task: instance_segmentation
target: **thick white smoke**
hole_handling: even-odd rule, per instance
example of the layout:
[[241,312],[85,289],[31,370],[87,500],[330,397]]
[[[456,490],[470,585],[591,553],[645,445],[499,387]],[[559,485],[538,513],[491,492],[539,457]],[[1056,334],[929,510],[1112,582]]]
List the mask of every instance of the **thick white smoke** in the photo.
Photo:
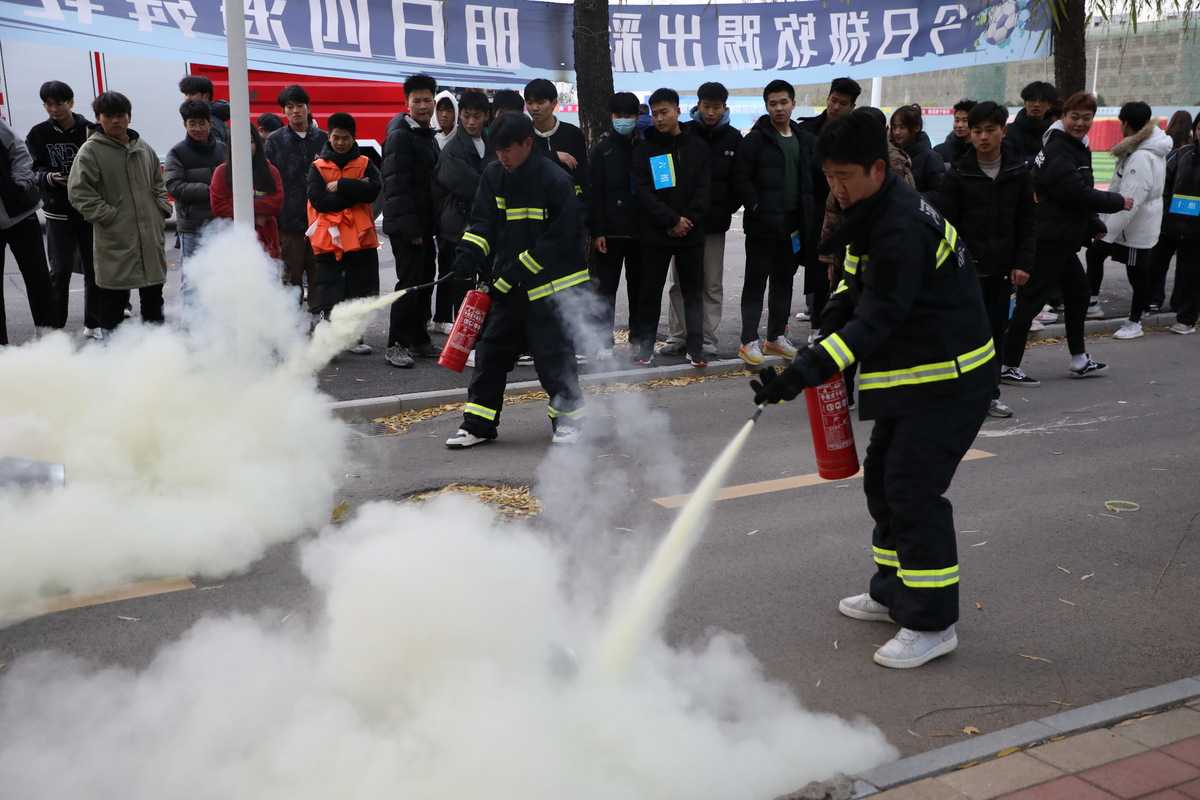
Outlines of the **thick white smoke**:
[[495,526],[481,508],[447,497],[421,507],[366,506],[352,522],[304,547],[304,569],[325,594],[325,618],[311,630],[290,630],[278,617],[208,620],[162,651],[146,671],[96,670],[52,656],[22,659],[0,685],[0,786],[22,800],[204,798],[271,800],[488,797],[497,800],[704,798],[771,798],[838,770],[855,773],[894,755],[877,728],[803,711],[790,691],[766,680],[738,638],[719,634],[687,651],[672,650],[656,639],[624,680],[606,683],[586,668],[574,679],[555,674],[548,664],[555,642],[573,647],[587,660],[597,640],[597,620],[567,597],[561,551],[519,524]]

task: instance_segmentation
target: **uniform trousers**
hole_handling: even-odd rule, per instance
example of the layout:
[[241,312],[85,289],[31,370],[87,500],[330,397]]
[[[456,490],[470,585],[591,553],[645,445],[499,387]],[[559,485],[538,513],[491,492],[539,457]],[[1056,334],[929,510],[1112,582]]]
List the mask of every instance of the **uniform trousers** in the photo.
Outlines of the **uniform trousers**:
[[966,398],[954,406],[909,416],[879,419],[874,424],[864,463],[864,487],[869,512],[876,523],[872,538],[876,571],[870,582],[870,597],[889,608],[891,618],[905,628],[922,631],[943,631],[958,620],[959,577],[953,509],[949,500],[944,497],[959,464],[983,424],[990,400],[990,391]]

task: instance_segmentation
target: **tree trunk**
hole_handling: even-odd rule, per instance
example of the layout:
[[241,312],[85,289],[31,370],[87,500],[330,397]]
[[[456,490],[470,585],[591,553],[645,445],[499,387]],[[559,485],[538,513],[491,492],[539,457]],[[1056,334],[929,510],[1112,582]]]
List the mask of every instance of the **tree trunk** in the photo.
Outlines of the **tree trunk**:
[[1055,85],[1060,98],[1064,100],[1073,94],[1087,89],[1086,15],[1086,0],[1055,0],[1058,10],[1053,39],[1053,47],[1055,66]]
[[579,103],[579,121],[589,150],[610,127],[609,105],[614,89],[610,50],[608,0],[574,0],[574,22],[573,27],[575,79]]

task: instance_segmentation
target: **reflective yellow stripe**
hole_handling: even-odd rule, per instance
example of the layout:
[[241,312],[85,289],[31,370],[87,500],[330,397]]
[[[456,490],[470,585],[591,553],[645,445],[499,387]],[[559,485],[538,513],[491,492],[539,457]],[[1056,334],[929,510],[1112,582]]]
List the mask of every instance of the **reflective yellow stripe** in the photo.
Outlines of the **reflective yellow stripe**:
[[957,358],[960,372],[965,373],[991,360],[995,355],[994,342],[990,338],[984,345]]
[[544,268],[532,256],[528,250],[523,252],[519,256],[519,260],[528,270],[534,274],[539,273]]
[[898,575],[906,586],[914,588],[939,588],[949,586],[959,582],[959,566],[955,566],[943,569],[923,570],[913,570],[902,568],[898,568]]
[[949,243],[943,239],[940,243],[937,252],[937,258],[936,267],[940,268],[940,267],[953,252],[953,248],[949,246]]
[[548,414],[550,418],[565,417],[577,420],[586,417],[586,407],[581,407],[573,411],[560,411],[548,405]]
[[494,286],[502,293],[507,293],[511,290],[512,286],[506,281],[502,278],[500,278],[495,281]]
[[575,185],[575,192],[577,196],[582,196],[583,192],[582,188],[579,185]]
[[871,389],[892,388],[899,386],[927,383],[957,378],[959,374],[956,361],[949,361],[918,366],[907,369],[868,373],[859,373],[859,390],[863,391]]
[[463,237],[465,241],[471,242],[480,248],[485,256],[490,254],[490,246],[486,239],[470,232],[466,232]]
[[835,333],[822,340],[819,344],[833,359],[837,365],[839,371],[845,370],[847,366],[855,360],[852,352],[839,335]]
[[523,208],[516,208],[506,209],[506,220],[510,221],[524,219],[544,220],[546,217],[546,209],[522,207]]
[[844,271],[848,274],[852,275],[857,273],[859,261],[859,257],[851,254],[849,245],[846,246],[846,255],[844,261]]
[[874,559],[876,563],[885,566],[900,568],[897,552],[893,550],[889,550],[877,547],[873,547],[874,553]]
[[579,284],[588,281],[590,277],[587,270],[583,270],[535,288],[528,291],[528,297],[532,300],[540,299],[554,293]]
[[497,196],[495,199],[497,209],[501,210],[505,210],[507,207],[505,198]]
[[498,410],[494,410],[474,403],[468,403],[464,408],[465,413],[469,413],[494,422],[498,414]]
[[848,291],[848,286],[843,278],[839,283],[837,289],[833,292],[831,296],[835,296],[843,292]]
[[956,230],[948,221],[944,221],[944,231],[945,239],[948,240],[949,244],[952,249],[956,247],[958,235]]

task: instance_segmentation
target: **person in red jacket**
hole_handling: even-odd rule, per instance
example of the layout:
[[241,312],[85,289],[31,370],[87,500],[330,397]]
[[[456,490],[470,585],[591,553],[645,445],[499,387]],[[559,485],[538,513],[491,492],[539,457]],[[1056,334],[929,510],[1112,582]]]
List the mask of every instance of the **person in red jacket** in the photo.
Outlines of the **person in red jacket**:
[[[279,260],[281,256],[279,232],[276,217],[282,210],[284,195],[279,171],[267,160],[262,147],[262,138],[257,129],[251,126],[251,157],[254,191],[254,214],[255,228],[264,251],[273,259]],[[211,206],[215,217],[233,219],[232,173],[230,169],[233,148],[229,148],[225,163],[218,166],[214,172],[210,187]]]

